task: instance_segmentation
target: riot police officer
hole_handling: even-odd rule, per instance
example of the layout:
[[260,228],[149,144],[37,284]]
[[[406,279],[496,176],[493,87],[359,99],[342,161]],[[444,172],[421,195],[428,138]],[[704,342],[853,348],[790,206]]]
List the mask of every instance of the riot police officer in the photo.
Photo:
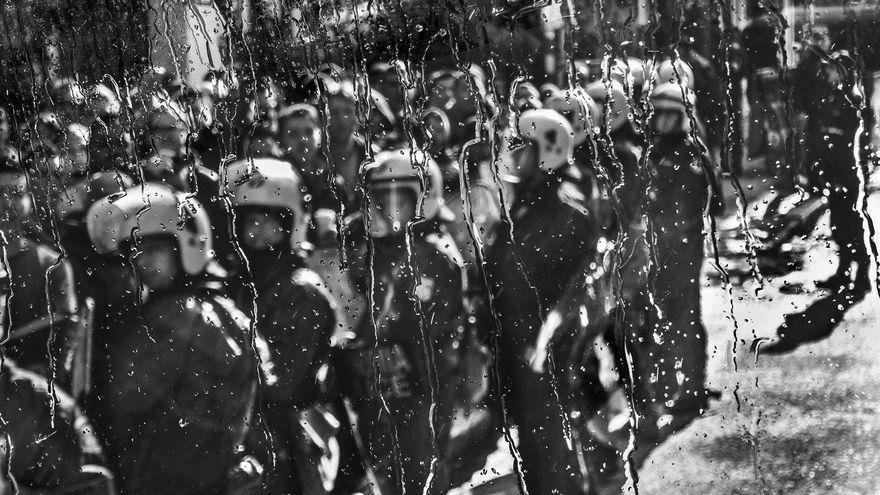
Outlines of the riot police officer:
[[[494,297],[494,308],[500,323],[498,360],[501,374],[504,401],[511,419],[518,427],[520,453],[522,457],[526,485],[531,493],[578,493],[584,491],[576,456],[568,445],[563,408],[558,398],[557,372],[549,363],[560,362],[552,359],[539,364],[529,357],[546,353],[553,357],[552,349],[539,348],[539,333],[549,312],[562,298],[569,286],[583,283],[581,267],[594,259],[597,227],[589,214],[581,188],[567,176],[572,158],[572,129],[568,122],[554,110],[527,110],[519,117],[518,128],[523,144],[510,152],[504,175],[513,185],[513,198],[510,210],[512,229],[504,229],[488,258],[486,267]],[[558,343],[558,337],[547,338],[547,343]]]
[[838,264],[835,274],[826,280],[816,282],[817,287],[829,290],[830,294],[816,301],[801,312],[786,315],[785,322],[776,330],[777,336],[769,342],[758,338],[752,345],[752,351],[771,354],[790,352],[802,344],[823,339],[832,333],[847,311],[871,290],[870,269],[871,262],[866,244],[861,210],[866,206],[859,201],[867,171],[867,146],[860,132],[862,95],[858,85],[859,68],[856,60],[845,51],[827,53],[826,46],[810,45],[810,54],[801,61],[793,75],[795,103],[807,120],[804,152],[811,186],[815,192],[827,197],[830,214],[831,237],[837,246]]
[[401,149],[380,153],[363,170],[369,204],[364,220],[369,240],[352,259],[362,261],[351,269],[352,280],[371,303],[368,314],[357,327],[355,339],[345,342],[338,361],[344,393],[353,406],[369,459],[384,493],[437,493],[445,490],[443,455],[453,402],[450,398],[462,382],[454,367],[455,348],[464,330],[462,261],[454,242],[439,222],[446,216],[442,199],[442,180],[438,166],[422,152]]
[[237,238],[245,254],[256,294],[256,327],[267,342],[277,380],[272,384],[267,384],[263,397],[268,422],[274,435],[274,449],[279,461],[274,477],[273,490],[280,492],[310,491],[306,480],[296,474],[295,455],[299,421],[296,414],[317,401],[319,389],[318,369],[326,363],[337,322],[330,296],[316,273],[307,268],[304,250],[308,219],[305,197],[305,184],[289,162],[269,158],[258,158],[234,163],[226,167],[224,179],[234,212]]
[[6,469],[0,476],[0,493],[13,493],[13,489],[5,490],[3,485],[15,483],[18,493],[73,493],[110,495],[115,493],[113,474],[107,469],[101,446],[94,434],[88,420],[77,407],[73,399],[64,392],[56,389],[55,394],[58,399],[53,413],[45,401],[50,392],[46,379],[34,373],[23,370],[9,360],[0,364],[0,415],[4,419],[0,426],[0,461],[8,467],[12,479],[6,480]]
[[192,117],[183,107],[172,100],[158,101],[146,110],[144,117],[146,126],[148,146],[147,158],[140,161],[132,175],[147,181],[162,183],[178,191],[192,194],[204,207],[212,226],[215,256],[218,263],[211,266],[213,272],[219,267],[228,272],[235,272],[240,261],[231,241],[228,228],[229,220],[225,205],[220,196],[220,179],[219,174],[202,165],[199,155],[190,145],[195,131]]
[[[47,405],[46,398],[51,395],[49,385],[44,377],[24,370],[4,356],[0,362],[0,463],[9,468],[0,475],[0,493],[7,493],[5,486],[14,484],[20,493],[32,493],[57,490],[80,493],[111,494],[115,492],[112,475],[107,468],[101,445],[95,437],[88,420],[77,407],[73,399],[64,392],[56,388],[53,393],[57,401]],[[10,270],[5,261],[0,261],[0,327],[8,328],[12,283]],[[8,342],[5,335],[0,340],[0,353],[4,353]],[[7,248],[6,239],[0,239],[3,248]],[[5,479],[8,473],[12,479]]]
[[864,238],[864,230],[858,202],[861,185],[860,176],[865,177],[866,166],[864,149],[854,150],[859,126],[859,107],[862,96],[858,88],[858,69],[856,61],[845,51],[828,54],[817,47],[800,63],[793,78],[795,102],[799,111],[806,113],[805,156],[812,186],[827,196],[831,215],[831,235],[838,247],[839,261],[837,271],[830,279],[816,284],[821,287],[834,290],[852,286],[857,292],[870,288],[869,273],[870,261]]
[[649,234],[654,246],[654,258],[659,261],[652,269],[654,299],[659,310],[653,325],[651,364],[658,371],[653,398],[662,438],[681,428],[707,409],[709,396],[705,388],[706,346],[706,333],[701,320],[700,275],[704,257],[704,213],[719,214],[718,191],[714,175],[701,148],[692,138],[692,125],[684,99],[696,97],[686,86],[666,82],[655,87],[650,96],[654,111],[650,123],[652,145],[649,160],[653,177],[647,212],[651,221]]
[[102,345],[96,350],[93,392],[88,409],[125,493],[213,493],[225,491],[228,472],[237,465],[237,450],[247,429],[257,383],[257,366],[248,330],[249,320],[233,303],[199,280],[212,256],[212,237],[207,214],[197,201],[162,185],[147,184],[127,189],[122,197],[107,197],[91,206],[87,215],[87,228],[93,248],[108,260],[124,256],[129,263],[116,266],[121,270],[131,265],[141,302],[118,310],[120,314],[98,329]]
[[6,238],[5,255],[9,263],[10,290],[13,295],[8,310],[10,321],[1,338],[10,340],[5,347],[5,355],[13,359],[22,367],[64,382],[69,378],[70,364],[82,331],[79,302],[76,296],[72,265],[53,248],[44,243],[26,236],[25,225],[33,211],[26,172],[14,164],[7,162],[0,165],[0,230]]

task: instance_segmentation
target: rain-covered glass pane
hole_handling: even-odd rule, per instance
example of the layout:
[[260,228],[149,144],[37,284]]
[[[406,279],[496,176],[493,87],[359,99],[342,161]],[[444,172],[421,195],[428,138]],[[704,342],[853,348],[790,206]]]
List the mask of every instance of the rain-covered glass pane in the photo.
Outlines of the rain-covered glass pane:
[[878,243],[880,110],[880,2],[865,0],[0,0],[0,495],[25,494],[535,494],[874,494],[880,486]]

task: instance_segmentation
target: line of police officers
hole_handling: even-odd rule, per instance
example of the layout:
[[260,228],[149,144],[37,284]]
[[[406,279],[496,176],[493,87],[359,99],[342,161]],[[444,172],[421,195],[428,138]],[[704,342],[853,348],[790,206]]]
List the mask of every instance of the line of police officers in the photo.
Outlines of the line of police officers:
[[469,479],[504,435],[527,493],[616,493],[656,445],[706,411],[712,392],[705,389],[706,337],[701,318],[699,285],[707,217],[721,212],[722,202],[696,100],[694,71],[679,58],[606,60],[580,64],[579,85],[564,89],[518,82],[508,95],[478,67],[438,71],[414,85],[403,63],[375,64],[366,85],[357,85],[340,67],[326,65],[292,90],[268,84],[253,98],[238,96],[234,74],[210,73],[201,89],[187,88],[159,69],[144,75],[133,94],[59,80],[45,111],[23,125],[2,118],[2,141],[3,325],[0,383],[0,491],[52,493],[440,493]]

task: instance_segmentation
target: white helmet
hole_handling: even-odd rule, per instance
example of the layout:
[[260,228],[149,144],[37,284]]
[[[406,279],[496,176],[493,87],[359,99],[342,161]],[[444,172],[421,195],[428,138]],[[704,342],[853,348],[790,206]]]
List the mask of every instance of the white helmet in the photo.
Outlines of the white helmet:
[[573,132],[573,146],[578,146],[587,140],[588,136],[594,133],[594,129],[598,127],[601,117],[601,109],[582,88],[564,90],[561,95],[551,98],[545,103],[544,108],[553,110],[564,116],[572,126]]
[[611,78],[624,84],[628,79],[630,87],[637,88],[642,88],[645,82],[645,66],[643,60],[631,57],[626,59],[616,59],[610,69]]
[[90,106],[98,115],[117,116],[122,110],[122,105],[118,97],[108,86],[99,83],[92,88],[87,98]]
[[624,87],[626,95],[637,113],[641,111],[641,100],[645,91],[646,79],[646,65],[642,60],[631,57],[626,59],[619,59],[613,60],[610,69],[610,76],[613,81],[617,81]]
[[155,184],[130,187],[120,197],[109,196],[93,204],[87,213],[87,230],[93,246],[99,254],[117,253],[121,246],[135,236],[140,239],[160,235],[173,237],[178,243],[181,265],[185,272],[192,275],[201,274],[213,256],[211,228],[207,213],[198,201],[163,185]]
[[547,109],[536,109],[523,112],[519,117],[518,128],[520,136],[537,144],[539,168],[543,170],[556,170],[571,162],[573,158],[573,137],[574,132],[568,121],[556,111]]
[[[443,210],[444,203],[442,195],[442,173],[437,163],[422,151],[404,148],[396,150],[377,153],[372,162],[366,164],[363,169],[364,181],[368,190],[373,191],[380,189],[411,192],[417,202],[415,213],[418,216],[420,202],[424,218],[431,219],[440,216]],[[391,226],[370,225],[374,236],[383,237],[392,233]],[[424,193],[421,184],[420,175],[424,176],[425,184]],[[399,219],[401,225],[412,219]]]
[[694,72],[690,65],[686,62],[680,59],[675,59],[674,64],[672,59],[664,59],[657,67],[655,71],[655,79],[657,85],[668,83],[682,83],[692,90],[694,89]]
[[610,93],[611,99],[611,104],[605,117],[605,122],[610,131],[615,131],[621,128],[628,118],[628,113],[629,107],[624,87],[618,80],[610,80],[607,88],[604,81],[596,81],[587,86],[586,91],[589,96],[603,109],[603,114],[605,114],[606,104]]
[[[653,89],[650,98],[655,113],[661,111],[673,112],[679,114],[679,125],[674,129],[668,131],[678,131],[689,133],[692,128],[690,118],[687,111],[689,106],[693,110],[696,100],[693,91],[686,86],[674,83],[665,83],[659,85]],[[699,131],[700,127],[698,124],[697,128]]]
[[293,221],[291,237],[291,248],[298,249],[306,239],[308,224],[304,182],[299,174],[290,163],[272,158],[255,158],[251,160],[242,160],[232,163],[226,167],[223,179],[223,191],[230,195],[232,207],[259,207],[276,210],[284,210],[293,215]]

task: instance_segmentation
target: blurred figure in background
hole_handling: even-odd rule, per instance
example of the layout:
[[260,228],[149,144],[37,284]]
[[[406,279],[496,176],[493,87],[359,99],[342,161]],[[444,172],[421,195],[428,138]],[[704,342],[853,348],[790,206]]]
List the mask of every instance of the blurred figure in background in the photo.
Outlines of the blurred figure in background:
[[73,356],[83,331],[72,266],[54,248],[26,236],[23,229],[27,218],[32,214],[32,203],[25,171],[9,162],[0,165],[0,232],[4,236],[8,289],[13,296],[8,301],[8,325],[4,326],[2,340],[10,339],[4,347],[5,356],[14,360],[21,367],[38,373],[64,384],[69,380]]

